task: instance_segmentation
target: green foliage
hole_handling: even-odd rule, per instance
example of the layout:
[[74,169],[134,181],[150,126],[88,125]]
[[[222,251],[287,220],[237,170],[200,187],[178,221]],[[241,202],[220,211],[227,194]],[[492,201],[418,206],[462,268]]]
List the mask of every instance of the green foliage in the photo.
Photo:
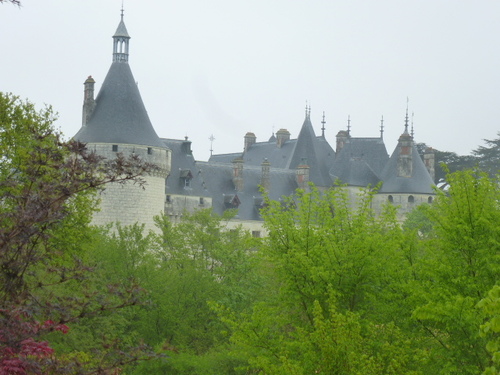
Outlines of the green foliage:
[[[473,155],[477,158],[479,166],[482,170],[488,173],[491,178],[497,176],[500,170],[500,138],[492,140],[484,139],[486,146],[480,146],[473,151]],[[496,135],[500,136],[500,132]]]
[[488,340],[486,347],[487,351],[492,354],[490,364],[483,373],[485,375],[495,375],[500,373],[500,295],[500,286],[496,285],[488,292],[488,295],[478,303],[478,307],[488,319],[481,326],[480,335]]
[[[86,262],[90,243],[93,237],[93,230],[89,225],[96,201],[95,192],[108,182],[124,183],[128,181],[142,183],[141,173],[152,171],[154,167],[142,162],[137,157],[125,158],[121,156],[107,162],[93,153],[88,153],[83,144],[73,141],[65,142],[54,128],[55,115],[50,107],[37,111],[34,105],[9,94],[0,93],[0,373],[65,373],[82,374],[92,372],[106,373],[133,359],[115,352],[109,347],[100,346],[93,357],[105,356],[101,362],[83,363],[73,357],[56,355],[47,340],[56,341],[61,332],[66,333],[72,323],[90,316],[108,312],[134,303],[138,293],[136,288],[127,290],[98,283],[92,276],[92,269]],[[129,350],[137,355],[147,354],[141,349]]]
[[224,306],[218,306],[218,313],[231,328],[235,354],[248,357],[249,369],[267,374],[305,374],[318,373],[341,374],[384,374],[417,373],[418,364],[426,363],[428,357],[391,322],[404,314],[409,318],[411,310],[392,305],[394,298],[402,292],[401,281],[411,273],[401,246],[404,237],[395,220],[394,212],[389,210],[378,219],[370,209],[372,193],[362,191],[356,205],[351,204],[344,189],[339,188],[321,192],[313,188],[309,194],[299,190],[297,197],[280,202],[268,202],[263,214],[269,234],[258,254],[269,267],[268,295],[253,307],[253,312],[238,313]]
[[440,192],[432,207],[428,212],[428,218],[432,223],[432,236],[423,242],[424,255],[420,260],[417,271],[418,279],[414,284],[414,297],[416,304],[413,316],[436,345],[434,350],[441,360],[441,369],[439,373],[478,373],[484,370],[488,362],[485,339],[479,336],[479,328],[483,319],[483,315],[476,305],[496,283],[499,270],[500,230],[498,226],[500,215],[498,204],[500,196],[497,182],[489,178],[486,173],[474,170],[452,173],[447,177],[451,187],[447,193]]

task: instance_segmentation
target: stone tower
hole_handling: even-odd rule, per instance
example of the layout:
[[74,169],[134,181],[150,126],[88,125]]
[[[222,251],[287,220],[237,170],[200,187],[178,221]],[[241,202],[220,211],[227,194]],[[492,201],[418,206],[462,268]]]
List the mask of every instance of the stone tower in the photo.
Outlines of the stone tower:
[[122,11],[120,23],[113,37],[113,61],[97,97],[94,100],[94,81],[90,76],[84,83],[84,98],[82,127],[74,138],[87,144],[87,148],[94,151],[108,159],[115,159],[117,152],[126,155],[134,153],[148,162],[153,163],[160,168],[157,172],[144,176],[146,184],[144,189],[134,184],[109,184],[101,196],[100,211],[94,215],[93,222],[98,225],[116,222],[127,225],[137,222],[146,224],[146,229],[154,229],[153,217],[163,212],[165,204],[165,182],[171,167],[171,152],[160,139],[153,128],[129,65],[129,47],[130,37],[124,24]]

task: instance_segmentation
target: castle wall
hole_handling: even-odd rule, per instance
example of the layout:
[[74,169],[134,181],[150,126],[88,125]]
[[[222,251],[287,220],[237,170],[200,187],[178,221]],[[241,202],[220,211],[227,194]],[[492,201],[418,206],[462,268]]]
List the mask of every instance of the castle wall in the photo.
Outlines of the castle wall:
[[390,194],[382,194],[378,193],[380,194],[375,195],[373,202],[373,208],[376,213],[380,213],[385,205],[389,203],[397,207],[397,218],[399,222],[403,222],[405,220],[408,213],[418,206],[425,203],[426,204],[432,203],[434,196],[430,194],[402,194],[398,193]]
[[227,222],[227,226],[226,226],[228,230],[234,229],[240,226],[244,229],[248,231],[255,237],[266,237],[268,234],[263,221],[251,220],[241,220],[234,218]]
[[162,148],[136,145],[97,143],[87,145],[88,149],[111,160],[115,158],[118,151],[127,156],[133,152],[143,159],[160,167],[159,171],[142,177],[146,183],[142,186],[129,182],[125,184],[113,183],[108,184],[105,189],[100,195],[100,211],[94,214],[92,223],[96,225],[103,225],[119,221],[123,225],[130,225],[136,222],[144,223],[147,230],[155,230],[153,217],[164,212],[165,202],[165,180],[170,170],[170,150]]
[[187,212],[191,213],[197,210],[211,208],[212,206],[212,197],[203,197],[195,196],[181,195],[167,194],[165,201],[165,213],[173,223],[179,222],[183,214]]

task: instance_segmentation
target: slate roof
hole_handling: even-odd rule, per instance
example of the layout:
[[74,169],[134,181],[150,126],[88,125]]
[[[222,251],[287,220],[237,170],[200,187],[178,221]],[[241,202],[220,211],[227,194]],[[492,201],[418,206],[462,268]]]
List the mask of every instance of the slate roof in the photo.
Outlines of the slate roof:
[[[114,61],[110,68],[95,101],[95,108],[87,122],[73,138],[85,143],[115,143],[145,145],[155,147],[165,147],[153,128],[128,62],[124,61]],[[129,37],[122,17],[114,36]]]
[[[204,197],[206,197],[210,195],[206,187],[200,170],[193,156],[191,149],[191,141],[185,140],[167,139],[163,138],[161,139],[165,146],[171,150],[171,172],[167,179],[166,188],[166,194],[185,195]],[[185,180],[187,178],[191,179],[188,187],[186,187]]]
[[130,37],[126,28],[125,24],[123,20],[123,14],[120,22],[113,37],[123,37],[130,38]]
[[130,68],[129,64],[125,62],[113,62],[95,100],[96,106],[87,124],[83,126],[74,138],[85,143],[113,143],[134,144],[158,147],[165,147],[156,133],[149,118]]
[[389,158],[382,138],[357,138],[349,137],[342,149],[338,152],[330,170],[333,181],[338,179],[343,183],[354,186],[375,186],[381,179],[381,173]]
[[432,187],[435,185],[422,160],[414,143],[412,143],[412,177],[397,177],[397,164],[399,153],[399,146],[397,146],[385,167],[381,175],[383,181],[384,181],[380,191],[382,193],[402,193],[425,194],[435,194]]
[[309,180],[318,186],[330,186],[332,182],[329,174],[330,166],[335,158],[335,152],[324,138],[315,135],[309,116],[307,114],[297,139],[291,139],[287,141],[280,147],[277,146],[276,139],[274,135],[268,141],[262,142],[257,142],[251,145],[245,152],[216,155],[211,156],[209,161],[213,163],[230,163],[236,158],[241,157],[244,162],[244,169],[248,166],[260,166],[263,160],[267,159],[272,168],[294,170],[300,165],[306,163],[310,168]]
[[[261,167],[245,165],[243,171],[244,186],[242,191],[236,191],[232,178],[233,168],[232,164],[208,162],[202,162],[198,161],[197,166],[201,171],[204,180],[212,198],[212,204],[214,212],[221,214],[227,209],[231,208],[231,205],[227,203],[235,200],[240,202],[237,212],[237,217],[242,220],[261,220],[259,213],[263,199],[259,186],[261,182],[262,171]],[[294,193],[298,186],[295,177],[295,171],[275,168],[270,168],[270,190],[269,197],[274,200],[278,200],[283,196],[288,196]]]

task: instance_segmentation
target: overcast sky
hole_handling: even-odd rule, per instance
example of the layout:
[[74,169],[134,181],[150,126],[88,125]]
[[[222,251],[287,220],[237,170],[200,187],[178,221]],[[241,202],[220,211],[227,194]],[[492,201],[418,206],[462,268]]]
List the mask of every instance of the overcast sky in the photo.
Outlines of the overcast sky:
[[[268,140],[274,130],[286,128],[296,137],[303,122],[306,102],[311,105],[311,118],[316,134],[320,134],[322,113],[326,115],[326,138],[334,145],[336,132],[347,127],[347,117],[351,117],[351,134],[356,137],[378,137],[381,115],[384,119],[386,146],[391,154],[403,129],[407,98],[413,119],[416,140],[439,149],[466,155],[483,143],[482,138],[496,138],[500,119],[500,2],[496,0],[307,0],[140,0],[125,0],[125,23],[131,36],[129,61],[153,125],[160,137],[192,139],[195,159],[206,160],[210,152],[210,135],[214,135],[213,153],[239,152],[243,150],[243,137],[247,131],[255,132],[258,141]],[[84,82],[89,74],[95,78],[97,92],[112,62],[112,38],[120,19],[121,0],[23,0],[21,9],[6,3],[0,6],[0,90],[14,93],[39,105],[50,104],[59,112],[58,126],[70,138],[80,129]]]

